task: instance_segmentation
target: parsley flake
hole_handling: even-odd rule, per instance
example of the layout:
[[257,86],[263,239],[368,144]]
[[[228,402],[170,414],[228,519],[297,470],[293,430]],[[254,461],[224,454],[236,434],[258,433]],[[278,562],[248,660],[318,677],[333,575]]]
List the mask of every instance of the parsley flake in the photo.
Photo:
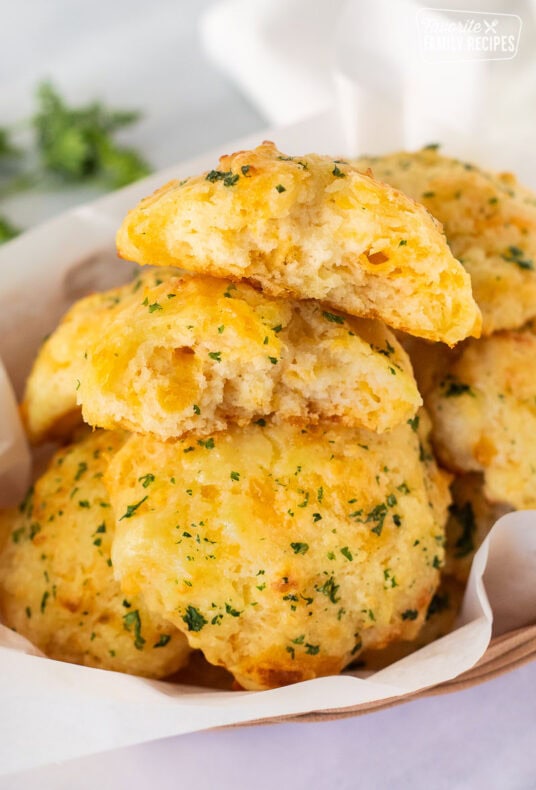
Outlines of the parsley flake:
[[123,616],[123,624],[126,631],[134,632],[134,645],[137,650],[142,650],[146,640],[141,636],[141,619],[138,610],[133,610]]
[[338,324],[343,324],[346,322],[342,316],[326,311],[322,311],[322,315],[327,321]]
[[181,618],[187,625],[189,631],[198,632],[206,625],[208,621],[204,617],[195,607],[190,605],[186,608],[185,615]]
[[138,502],[132,505],[128,505],[125,513],[121,516],[120,521],[126,518],[131,518],[142,504],[148,499],[147,495]]

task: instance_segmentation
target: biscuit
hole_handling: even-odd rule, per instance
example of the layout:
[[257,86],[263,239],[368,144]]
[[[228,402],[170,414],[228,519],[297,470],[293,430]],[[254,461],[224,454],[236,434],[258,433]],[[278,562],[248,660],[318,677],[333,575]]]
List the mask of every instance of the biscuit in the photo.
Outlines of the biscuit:
[[246,279],[259,285],[268,294],[281,297],[319,300],[336,309],[357,316],[380,319],[391,326],[422,337],[453,344],[480,331],[481,315],[472,297],[469,276],[451,254],[437,221],[422,207],[403,194],[360,173],[349,163],[312,154],[300,158],[282,155],[273,143],[266,142],[253,150],[222,157],[217,169],[180,182],[172,181],[147,198],[127,215],[116,237],[119,255],[142,264],[177,265],[185,269],[238,281]]
[[420,629],[437,586],[443,558],[444,526],[449,502],[448,477],[436,467],[421,431],[426,422],[412,421],[382,436],[365,430],[319,425],[306,429],[286,424],[234,428],[199,441],[164,442],[134,434],[111,462],[106,480],[118,522],[112,557],[127,596],[142,594],[153,611],[158,612],[186,634],[192,647],[200,648],[209,662],[227,668],[245,689],[270,688],[340,671],[365,648],[378,648],[398,639],[412,639]]
[[450,633],[454,628],[463,601],[464,591],[464,584],[452,577],[442,573],[440,583],[429,605],[422,628],[414,639],[392,643],[385,648],[377,650],[364,651],[358,663],[358,667],[376,671],[384,668],[400,660],[442,637]]
[[449,508],[449,518],[447,524],[447,537],[444,573],[453,577],[462,584],[465,584],[469,575],[474,555],[498,519],[513,509],[509,506],[487,501],[483,491],[483,479],[481,474],[471,473],[456,477],[451,487],[453,501]]
[[441,462],[455,472],[482,472],[484,477],[484,497],[491,502],[506,504],[517,509],[536,507],[536,392],[536,336],[528,331],[518,332],[510,331],[496,334],[479,341],[468,341],[459,355],[455,356],[436,385],[424,398],[433,422],[433,442]]
[[125,302],[99,323],[99,332],[93,332],[88,340],[77,395],[86,423],[110,429],[122,428],[166,439],[180,437],[192,431],[198,438],[224,428],[230,423],[243,424],[276,413],[278,420],[312,423],[331,418],[349,426],[362,426],[381,432],[411,418],[422,403],[406,353],[382,323],[329,312],[316,302],[299,302],[268,298],[245,283],[235,285],[219,279],[188,275],[169,278],[159,285],[148,284],[137,292],[137,299]]
[[124,443],[123,435],[99,431],[57,453],[19,508],[3,514],[3,519],[11,527],[0,558],[0,611],[5,624],[30,640],[50,658],[100,668],[157,678],[169,675],[186,664],[189,652],[186,640],[169,622],[149,611],[139,596],[125,596],[116,581],[110,555],[115,526],[115,521],[102,478],[110,459]]
[[30,441],[35,444],[48,440],[67,438],[81,421],[81,413],[76,401],[76,392],[80,385],[80,373],[88,340],[93,333],[100,334],[101,324],[130,299],[137,299],[136,294],[143,283],[156,283],[177,270],[159,270],[149,269],[140,273],[134,282],[103,293],[95,293],[76,302],[65,315],[60,324],[41,346],[26,384],[21,410],[21,414]]
[[536,314],[536,194],[520,185],[512,174],[492,173],[465,162],[443,156],[432,146],[413,153],[401,152],[382,157],[366,157],[353,162],[360,170],[373,171],[374,176],[402,190],[425,206],[443,225],[452,252],[461,261],[471,277],[473,294],[482,312],[483,322],[482,332],[485,336],[501,329],[517,329]]

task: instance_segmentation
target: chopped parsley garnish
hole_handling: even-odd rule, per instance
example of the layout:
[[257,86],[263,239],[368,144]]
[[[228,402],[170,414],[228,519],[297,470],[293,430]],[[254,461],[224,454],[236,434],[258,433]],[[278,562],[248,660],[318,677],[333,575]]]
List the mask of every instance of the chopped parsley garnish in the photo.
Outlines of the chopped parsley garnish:
[[506,261],[513,263],[523,270],[534,270],[534,262],[530,259],[526,257],[524,251],[520,248],[514,245],[510,245],[507,249],[507,251],[500,256]]
[[302,542],[293,542],[290,544],[295,554],[306,554],[309,549],[309,544]]
[[209,359],[210,358],[218,362],[221,362],[221,352],[219,351],[217,352],[208,352]]
[[138,478],[138,482],[142,483],[143,488],[147,488],[154,482],[155,478],[154,474],[150,473],[147,474]]
[[153,648],[157,648],[164,647],[169,643],[171,639],[171,635],[167,634],[161,634],[159,640],[153,646]]
[[31,518],[31,516],[33,509],[33,504],[34,488],[32,485],[28,490],[24,498],[19,506],[19,511]]
[[332,313],[327,311],[322,311],[322,315],[327,321],[338,324],[344,324],[344,319],[342,316],[338,315]]
[[348,546],[346,546],[342,548],[341,547],[340,551],[343,556],[349,561],[353,561],[353,556]]
[[201,414],[201,410],[199,406],[196,404],[194,404],[193,407],[193,412],[197,415],[199,416]]
[[361,518],[363,511],[361,510],[356,511],[350,515],[350,517],[361,523],[373,523],[376,525],[370,530],[377,535],[380,536],[382,532],[385,519],[387,515],[388,508],[386,503],[380,503],[373,508],[368,514],[365,519]]
[[20,527],[13,531],[11,537],[12,537],[12,541],[17,544],[18,543],[25,532],[25,527],[23,526],[24,527]]
[[149,313],[153,313],[156,311],[163,310],[162,306],[157,302],[155,302],[147,306],[148,307]]
[[209,439],[205,440],[198,440],[198,445],[205,448],[206,449],[212,449],[216,446],[214,440],[211,436]]
[[275,188],[278,192],[278,193],[282,193],[286,191],[286,186],[285,188],[282,184],[278,184]]
[[49,598],[49,592],[45,591],[43,594],[41,601],[40,608],[42,615],[45,611],[46,606],[48,598]]
[[476,525],[474,512],[471,502],[466,502],[462,507],[454,503],[449,506],[449,511],[461,527],[461,533],[455,544],[455,557],[459,558],[464,557],[471,553],[474,549],[474,535],[476,531]]
[[228,614],[233,617],[239,617],[241,613],[241,612],[233,608],[230,604],[226,603],[225,605],[225,609]]
[[336,164],[332,172],[332,173],[335,177],[340,178],[346,177],[345,173],[341,171],[337,165]]
[[78,481],[87,470],[88,467],[86,462],[81,462],[78,464],[78,468],[74,478],[75,481]]
[[238,482],[240,479],[240,473],[239,473],[235,471],[231,471],[230,475],[230,479]]
[[80,500],[78,503],[81,508],[90,508],[90,504],[88,500]]
[[182,618],[187,625],[189,631],[198,632],[206,625],[208,621],[204,617],[196,608],[191,605],[187,607],[185,614]]
[[244,176],[248,176],[246,175],[248,174],[250,169],[250,165],[244,165],[241,167],[241,171]]
[[272,364],[274,365],[278,363],[278,359],[275,357],[271,357],[270,355],[269,359],[271,363]]
[[123,515],[119,520],[122,520],[126,518],[131,518],[142,504],[148,499],[147,495],[138,502],[132,505],[128,505],[126,511]]
[[123,623],[125,630],[134,633],[134,645],[137,650],[142,650],[146,640],[141,636],[141,619],[138,610],[133,610],[123,616]]
[[327,580],[325,581],[323,585],[316,585],[315,588],[317,591],[327,596],[332,603],[336,603],[341,599],[336,596],[340,586],[336,584],[333,575]]
[[440,385],[443,390],[444,397],[458,397],[467,394],[473,397],[475,397],[474,393],[469,385],[460,381],[453,376],[449,374],[445,378]]
[[420,420],[419,415],[416,415],[416,416],[412,418],[407,421],[407,424],[410,425],[411,429],[416,432],[418,429]]
[[404,621],[408,620],[413,621],[417,619],[418,615],[418,611],[413,609],[408,609],[403,612],[401,616]]
[[239,178],[239,174],[233,174],[232,171],[222,171],[212,170],[206,175],[206,180],[214,183],[218,181],[222,181],[225,187],[229,187],[233,186],[238,182]]
[[310,655],[316,655],[319,653],[320,647],[319,645],[315,645],[307,643],[305,645],[305,652]]

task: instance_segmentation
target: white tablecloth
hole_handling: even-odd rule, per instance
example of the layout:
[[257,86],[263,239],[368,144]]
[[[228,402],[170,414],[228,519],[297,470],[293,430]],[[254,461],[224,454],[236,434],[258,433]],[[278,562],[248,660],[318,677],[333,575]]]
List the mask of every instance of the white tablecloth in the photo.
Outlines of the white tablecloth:
[[[536,662],[481,686],[451,695],[420,700],[389,710],[351,719],[314,724],[283,724],[198,733],[124,749],[0,780],[2,790],[145,790],[152,787],[161,790],[274,790],[286,788],[314,790],[532,790],[536,785]],[[52,739],[54,732],[52,711],[50,731],[42,735]]]

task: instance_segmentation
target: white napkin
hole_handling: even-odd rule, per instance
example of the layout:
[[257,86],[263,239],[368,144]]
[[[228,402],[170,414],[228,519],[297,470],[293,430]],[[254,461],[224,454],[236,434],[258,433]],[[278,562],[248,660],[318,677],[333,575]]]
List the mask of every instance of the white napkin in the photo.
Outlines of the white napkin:
[[[273,124],[291,123],[330,107],[340,114],[347,135],[347,153],[374,153],[402,146],[412,148],[431,141],[447,141],[454,148],[463,143],[464,153],[486,163],[488,146],[495,151],[494,167],[523,170],[525,162],[519,154],[531,142],[536,118],[536,0],[464,0],[442,0],[440,9],[427,9],[425,0],[296,0],[222,0],[204,15],[201,32],[207,53],[237,84]],[[443,51],[441,35],[453,25],[462,26]],[[510,53],[507,41],[491,41],[494,33],[514,38],[514,50]],[[497,161],[497,149],[505,150],[502,159]],[[441,25],[435,40],[429,33]],[[455,11],[461,5],[469,11]]]

